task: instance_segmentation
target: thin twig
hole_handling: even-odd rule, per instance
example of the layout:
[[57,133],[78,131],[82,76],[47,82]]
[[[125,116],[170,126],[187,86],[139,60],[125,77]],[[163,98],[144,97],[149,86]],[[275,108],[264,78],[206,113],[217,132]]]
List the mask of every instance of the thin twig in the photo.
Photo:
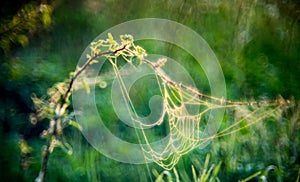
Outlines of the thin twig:
[[173,86],[182,88],[202,98],[210,99],[219,103],[223,105],[223,104],[230,105],[251,105],[249,106],[256,105],[278,105],[290,104],[290,101],[288,100],[278,99],[274,100],[254,101],[245,102],[239,101],[235,101],[227,100],[223,98],[214,97],[200,92],[196,89],[188,86],[182,83],[177,82],[169,78],[164,72],[157,64],[150,61],[146,59],[142,59],[142,63],[143,62],[151,66],[154,71],[158,74],[161,79],[166,83]]
[[55,114],[54,118],[50,122],[48,133],[50,136],[50,138],[44,150],[43,149],[42,160],[42,164],[41,169],[39,173],[39,175],[36,179],[35,182],[44,182],[47,169],[47,165],[48,163],[49,157],[53,149],[52,146],[56,139],[62,137],[62,131],[60,119],[61,117],[64,113],[68,106],[69,98],[70,97],[72,93],[72,89],[74,82],[83,71],[90,65],[92,61],[99,57],[110,54],[116,54],[116,53],[125,49],[125,46],[123,46],[118,49],[114,51],[108,51],[97,54],[87,60],[83,66],[79,68],[79,69],[70,80],[67,90],[60,102],[61,103],[58,103],[55,110]]

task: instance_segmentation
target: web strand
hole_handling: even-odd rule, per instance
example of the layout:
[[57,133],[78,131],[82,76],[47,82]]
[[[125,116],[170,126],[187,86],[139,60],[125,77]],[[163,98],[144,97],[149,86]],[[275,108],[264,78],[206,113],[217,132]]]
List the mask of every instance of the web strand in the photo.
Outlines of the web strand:
[[[181,83],[177,83],[167,76],[161,68],[157,66],[149,60],[143,59],[143,63],[148,65],[154,70],[161,95],[163,98],[163,113],[159,120],[151,124],[144,124],[138,115],[118,68],[116,64],[117,60],[111,61],[113,68],[121,89],[122,95],[134,126],[140,126],[140,134],[135,128],[139,143],[142,141],[141,136],[145,142],[142,148],[145,160],[150,161],[154,161],[163,168],[169,170],[173,168],[181,157],[198,147],[203,143],[213,139],[235,133],[251,126],[269,117],[275,117],[276,113],[281,113],[283,100],[253,102],[235,102],[206,95],[201,93],[197,90]],[[212,135],[203,137],[199,133],[203,132],[203,127],[201,125],[205,119],[205,114],[218,109],[225,109],[229,112],[237,112],[242,116],[231,125]],[[162,122],[168,122],[169,128],[169,135],[168,142],[162,151],[158,151],[153,148],[142,126],[156,126],[162,124]],[[190,114],[187,107],[188,105],[192,105],[196,107],[201,108],[198,113]],[[243,127],[239,125],[244,124]],[[163,118],[169,118],[166,120]]]
[[[110,34],[108,40],[103,40],[93,43],[91,55],[83,69],[92,62],[94,58],[103,55],[109,60],[113,68],[114,73],[119,84],[121,95],[136,133],[138,142],[139,142],[146,162],[153,161],[165,169],[169,170],[173,168],[182,156],[213,139],[238,132],[268,118],[273,118],[278,119],[286,105],[290,104],[289,102],[280,98],[272,100],[241,102],[236,102],[202,93],[197,89],[186,85],[173,79],[163,71],[167,59],[160,59],[155,62],[145,59],[146,52],[140,47],[133,44],[133,37],[129,35],[120,36],[122,45],[119,45]],[[148,65],[154,72],[161,97],[162,97],[162,116],[152,123],[144,123],[140,117],[130,96],[129,91],[117,65],[119,56],[133,66],[134,57],[137,57],[141,64]],[[210,133],[206,128],[210,121],[212,113],[219,110],[225,110],[229,113],[235,113],[239,117],[235,117],[231,124],[218,131]],[[146,133],[145,128],[159,126],[165,122],[167,124],[169,133],[167,137],[167,142],[157,150],[150,142],[150,138]],[[101,47],[109,47],[109,52],[98,53]],[[213,121],[217,123],[223,121]]]

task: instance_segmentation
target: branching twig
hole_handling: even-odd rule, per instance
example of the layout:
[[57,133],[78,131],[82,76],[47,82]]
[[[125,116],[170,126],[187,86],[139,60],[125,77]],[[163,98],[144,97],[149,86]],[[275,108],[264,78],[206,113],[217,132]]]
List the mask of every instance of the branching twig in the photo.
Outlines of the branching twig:
[[55,110],[55,114],[53,118],[50,122],[48,131],[47,132],[50,138],[42,154],[42,164],[41,169],[38,176],[35,181],[38,182],[44,182],[47,169],[47,165],[49,158],[50,153],[53,151],[54,146],[56,143],[58,138],[62,138],[61,118],[69,105],[69,99],[72,93],[72,89],[73,85],[74,82],[83,71],[90,65],[92,61],[99,57],[104,56],[110,54],[116,54],[116,53],[125,49],[124,45],[114,51],[108,51],[96,54],[92,57],[87,60],[83,66],[78,69],[74,75],[70,80],[66,91],[63,95],[62,99],[60,101],[56,106]]

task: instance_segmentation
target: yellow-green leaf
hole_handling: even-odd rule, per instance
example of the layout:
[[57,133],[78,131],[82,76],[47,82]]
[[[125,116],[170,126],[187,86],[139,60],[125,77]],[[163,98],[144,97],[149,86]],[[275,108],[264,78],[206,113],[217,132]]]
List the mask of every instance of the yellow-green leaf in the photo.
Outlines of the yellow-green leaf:
[[111,33],[108,33],[108,40],[111,41],[109,42],[114,41],[113,37]]
[[42,18],[42,22],[44,26],[45,27],[49,27],[49,26],[51,23],[51,18],[50,14],[47,13],[43,13]]
[[86,54],[86,58],[89,59],[92,57],[88,54]]
[[27,36],[26,36],[22,34],[18,35],[17,34],[16,41],[22,45],[24,47],[28,44],[29,40],[28,40]]
[[84,88],[89,95],[90,92],[90,88],[88,84],[83,80],[82,83]]
[[70,120],[69,123],[69,125],[74,127],[81,131],[82,131],[82,126],[78,123],[72,120]]

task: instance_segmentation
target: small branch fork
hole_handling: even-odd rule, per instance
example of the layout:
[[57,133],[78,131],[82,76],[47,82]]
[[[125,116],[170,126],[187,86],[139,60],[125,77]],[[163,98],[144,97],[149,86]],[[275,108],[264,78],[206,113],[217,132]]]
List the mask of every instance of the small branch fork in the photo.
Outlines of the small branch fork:
[[74,82],[78,77],[92,62],[94,60],[98,57],[104,56],[110,54],[116,54],[116,53],[125,49],[125,46],[123,46],[118,49],[114,51],[106,51],[95,55],[87,60],[83,66],[79,68],[72,78],[70,80],[67,89],[60,102],[56,106],[55,111],[55,115],[51,121],[50,122],[48,131],[43,131],[46,132],[50,136],[47,143],[46,147],[43,149],[42,156],[42,164],[41,169],[38,176],[35,180],[35,182],[44,182],[47,169],[47,165],[49,158],[50,153],[53,151],[55,145],[58,141],[57,139],[62,137],[63,132],[62,134],[61,118],[64,114],[66,110],[69,105],[69,99],[72,93],[72,89]]

